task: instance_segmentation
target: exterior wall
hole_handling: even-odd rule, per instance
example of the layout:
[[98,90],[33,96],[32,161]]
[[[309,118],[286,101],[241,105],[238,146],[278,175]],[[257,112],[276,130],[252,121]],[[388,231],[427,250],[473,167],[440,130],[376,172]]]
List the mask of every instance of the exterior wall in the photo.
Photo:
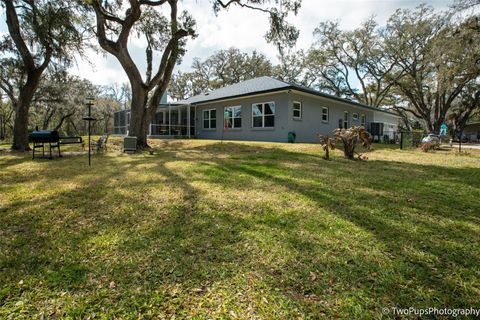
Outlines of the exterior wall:
[[398,137],[397,133],[399,121],[399,119],[397,116],[393,115],[383,112],[378,111],[374,111],[374,122],[380,122],[384,124],[384,128],[383,129],[384,133],[384,137],[388,136],[388,139],[392,140],[396,140]]
[[[246,97],[208,104],[198,105],[191,108],[191,119],[192,130],[190,134],[202,139],[258,141],[287,142],[289,132],[295,132],[297,142],[319,142],[317,134],[333,136],[333,130],[339,127],[339,120],[343,120],[345,110],[349,113],[349,126],[361,126],[361,114],[365,115],[365,125],[368,130],[370,122],[381,122],[385,124],[384,130],[389,133],[397,130],[398,120],[396,116],[339,101],[304,93],[285,91],[251,97]],[[253,128],[252,121],[252,103],[275,102],[275,126],[271,128]],[[224,130],[224,107],[242,106],[242,127]],[[128,111],[115,113],[115,134],[128,134]],[[203,111],[207,109],[215,109],[217,114],[217,124],[215,129],[203,129]],[[300,102],[302,106],[302,115],[300,119],[293,118],[293,102]],[[322,107],[327,107],[329,111],[329,117],[327,122],[322,122]],[[353,113],[358,113],[358,119],[354,120]],[[394,124],[394,130],[388,127]],[[162,126],[154,123],[153,125]]]
[[[260,96],[242,98],[220,102],[214,102],[210,104],[197,105],[195,114],[196,126],[195,134],[198,139],[220,139],[231,140],[260,141],[287,142],[289,132],[295,132],[297,142],[319,142],[317,134],[333,136],[333,130],[339,127],[339,120],[343,120],[345,110],[349,113],[349,126],[361,126],[361,114],[365,115],[365,126],[369,129],[369,123],[376,121],[397,124],[398,120],[395,116],[343,102],[308,94],[284,91]],[[275,128],[252,128],[252,103],[275,102]],[[224,117],[224,108],[242,105],[242,128],[230,128],[226,132],[223,128],[225,122]],[[203,129],[203,111],[207,109],[216,109],[217,121],[216,129]],[[293,101],[302,103],[302,119],[293,119]],[[330,110],[328,122],[322,122],[322,107],[326,107]],[[353,113],[358,113],[358,119],[354,120]]]
[[[287,112],[289,98],[287,92],[279,92],[271,94],[252,97],[248,97],[202,105],[197,105],[195,114],[196,126],[196,137],[203,139],[220,139],[231,140],[262,141],[286,142],[289,130]],[[253,128],[252,123],[252,104],[263,102],[275,102],[275,122],[273,128]],[[242,106],[242,128],[230,128],[224,131],[224,107]],[[203,129],[203,110],[208,109],[216,109],[216,129]]]
[[397,116],[383,112],[378,111],[374,111],[374,122],[380,122],[384,123],[384,131],[396,131],[398,127],[398,122],[399,120]]
[[122,111],[118,111],[114,112],[114,129],[113,134],[116,135],[128,135],[129,130],[130,118],[130,111],[128,110],[120,110]]
[[[288,108],[288,123],[289,131],[296,132],[296,140],[299,142],[319,142],[317,134],[333,136],[333,130],[339,127],[339,120],[344,120],[344,112],[347,110],[349,119],[349,126],[361,126],[361,115],[364,114],[367,129],[369,123],[373,121],[373,111],[365,108],[334,100],[306,94],[298,93],[290,93]],[[293,101],[297,101],[302,103],[302,119],[293,119]],[[327,107],[329,110],[329,117],[328,122],[322,122],[322,107]],[[358,113],[358,120],[353,120],[353,113]]]
[[474,124],[467,125],[464,130],[463,134],[464,138],[465,136],[469,141],[474,142],[480,141],[480,123],[472,123]]

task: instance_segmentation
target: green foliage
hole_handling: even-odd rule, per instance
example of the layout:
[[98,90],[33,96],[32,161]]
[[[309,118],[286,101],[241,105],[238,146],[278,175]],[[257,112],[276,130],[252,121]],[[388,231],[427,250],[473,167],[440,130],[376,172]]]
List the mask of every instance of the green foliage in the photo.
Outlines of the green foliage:
[[[382,32],[374,18],[369,18],[359,27],[351,31],[340,30],[340,22],[324,21],[315,29],[316,43],[309,52],[307,56],[307,71],[310,77],[314,79],[313,85],[319,89],[338,96],[351,98],[363,103],[376,107],[384,104],[390,90],[396,81],[401,77],[402,73],[398,68],[396,60],[390,56],[386,50]],[[360,90],[352,85],[352,78],[356,79],[360,86]]]
[[[21,28],[21,36],[32,54],[35,61],[39,62],[43,60],[48,52],[51,51],[52,58],[55,62],[67,64],[71,63],[75,53],[83,53],[83,37],[80,29],[84,22],[83,17],[79,14],[74,1],[49,1],[45,0],[35,1],[26,1],[22,0],[16,8]],[[4,35],[0,44],[0,48],[3,53],[13,54],[15,57],[19,57],[19,50],[13,42],[9,35]],[[2,0],[2,3],[10,1]],[[20,63],[21,59],[16,59]]]
[[269,75],[273,74],[272,65],[264,55],[254,51],[250,54],[242,52],[236,48],[229,48],[229,49],[218,51],[203,61],[197,58],[193,62],[192,67],[193,71],[184,73],[180,72],[174,74],[169,88],[169,92],[171,96],[177,99],[183,99],[202,92],[219,88],[224,86],[233,84],[256,77]]
[[480,66],[478,65],[480,36],[478,25],[478,19],[473,17],[462,20],[452,19],[451,15],[435,13],[431,7],[421,6],[414,10],[398,10],[388,21],[386,30],[388,50],[397,59],[400,66],[406,72],[401,80],[396,83],[403,96],[411,105],[406,110],[424,122],[427,129],[432,132],[437,132],[451,110],[469,86],[478,81],[480,74]]

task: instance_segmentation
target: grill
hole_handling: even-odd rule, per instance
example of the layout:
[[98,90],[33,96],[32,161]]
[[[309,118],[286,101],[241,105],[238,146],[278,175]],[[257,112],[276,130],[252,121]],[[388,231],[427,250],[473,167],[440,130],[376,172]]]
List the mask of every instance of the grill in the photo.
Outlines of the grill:
[[43,131],[33,131],[30,135],[30,140],[33,144],[33,148],[32,159],[35,159],[35,154],[37,149],[42,148],[42,157],[45,157],[45,148],[48,144],[49,154],[49,159],[52,159],[52,149],[57,148],[59,157],[61,157],[60,148],[60,137],[58,131],[41,130]]

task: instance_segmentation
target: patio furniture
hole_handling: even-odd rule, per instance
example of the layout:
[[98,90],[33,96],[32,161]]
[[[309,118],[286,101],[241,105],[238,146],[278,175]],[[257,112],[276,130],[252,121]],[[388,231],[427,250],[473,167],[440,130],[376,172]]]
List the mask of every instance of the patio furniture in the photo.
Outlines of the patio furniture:
[[60,145],[80,144],[81,144],[82,148],[82,150],[83,152],[85,148],[85,144],[81,136],[71,136],[69,137],[60,137],[59,142]]
[[107,149],[108,135],[103,135],[96,141],[91,142],[91,146],[95,148],[96,152],[100,151],[101,150],[107,151]]

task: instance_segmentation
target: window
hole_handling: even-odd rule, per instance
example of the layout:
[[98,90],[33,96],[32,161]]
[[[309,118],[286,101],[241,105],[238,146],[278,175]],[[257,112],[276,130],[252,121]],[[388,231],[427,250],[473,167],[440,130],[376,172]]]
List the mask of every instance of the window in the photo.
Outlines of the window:
[[326,107],[322,107],[322,122],[328,123],[329,119],[329,109]]
[[302,117],[302,103],[297,101],[294,101],[293,104],[293,118],[296,119],[301,119]]
[[216,127],[216,109],[209,109],[203,111],[203,116],[204,128],[207,129],[215,129]]
[[365,114],[362,114],[361,117],[361,124],[364,128],[366,124],[366,119]]
[[349,112],[347,111],[344,112],[343,124],[343,128],[347,129],[349,126]]
[[225,119],[224,124],[224,128],[240,128],[242,120],[241,115],[241,106],[236,106],[232,107],[225,107],[224,117]]
[[353,121],[358,121],[359,119],[359,114],[357,113],[353,113],[352,116]]
[[275,123],[275,102],[268,102],[266,103],[258,103],[252,105],[252,126],[255,128],[274,127]]

